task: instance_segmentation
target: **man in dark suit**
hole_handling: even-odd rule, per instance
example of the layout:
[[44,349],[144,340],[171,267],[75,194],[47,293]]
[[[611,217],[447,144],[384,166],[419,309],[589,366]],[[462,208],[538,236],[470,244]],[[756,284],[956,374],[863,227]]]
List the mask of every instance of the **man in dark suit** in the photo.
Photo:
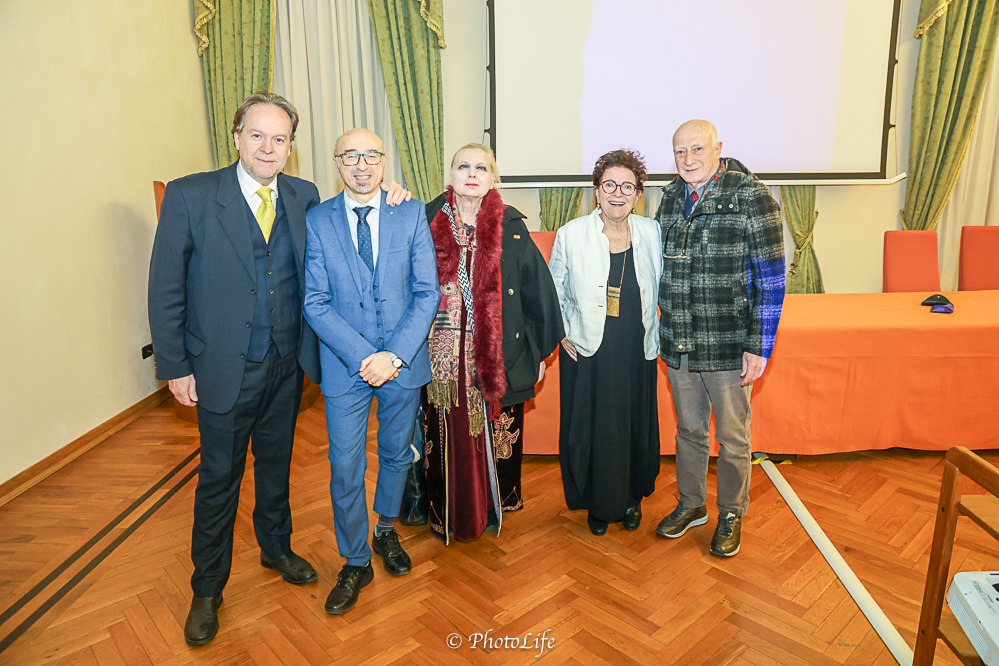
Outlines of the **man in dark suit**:
[[[440,300],[434,248],[422,202],[414,200],[389,210],[379,189],[385,167],[383,142],[372,132],[357,128],[339,137],[334,153],[346,189],[339,195],[313,208],[307,215],[305,318],[321,339],[322,388],[326,401],[334,524],[339,551],[346,561],[324,606],[329,614],[342,614],[355,605],[361,588],[372,581],[371,551],[381,556],[387,572],[401,576],[411,571],[411,561],[401,546],[394,527],[412,457],[410,442],[421,389],[431,378],[426,339]],[[367,542],[368,518],[364,479],[366,465],[365,444],[371,398],[377,397],[379,470],[373,508],[379,517],[370,548]]]
[[311,564],[291,550],[292,523],[289,502],[289,474],[294,432],[305,372],[318,383],[320,370],[317,338],[302,316],[306,211],[320,202],[317,188],[310,182],[280,174],[288,159],[299,118],[293,106],[274,93],[254,93],[236,111],[231,129],[240,161],[217,171],[190,175],[167,185],[151,259],[148,299],[149,320],[155,350],[157,379],[166,380],[180,404],[197,407],[202,446],[192,534],[193,599],[185,627],[185,640],[193,646],[210,642],[218,630],[217,612],[231,568],[234,525],[248,446],[252,442],[255,476],[254,528],[264,568],[277,570],[287,582],[301,586],[318,578]]

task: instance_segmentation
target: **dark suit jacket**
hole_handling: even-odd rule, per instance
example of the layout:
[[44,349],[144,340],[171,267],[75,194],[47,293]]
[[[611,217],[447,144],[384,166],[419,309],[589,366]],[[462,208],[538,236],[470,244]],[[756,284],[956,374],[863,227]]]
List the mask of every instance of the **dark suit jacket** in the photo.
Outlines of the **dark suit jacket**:
[[[167,380],[194,374],[200,407],[223,414],[232,408],[239,394],[251,330],[245,323],[253,320],[257,289],[251,236],[247,221],[246,204],[237,181],[236,163],[220,170],[190,175],[167,184],[151,259],[148,295],[148,308],[158,379]],[[284,208],[298,268],[301,300],[305,298],[305,212],[321,200],[313,183],[279,173],[277,182],[280,200]],[[298,362],[313,381],[320,382],[318,340],[303,318],[298,349]]]

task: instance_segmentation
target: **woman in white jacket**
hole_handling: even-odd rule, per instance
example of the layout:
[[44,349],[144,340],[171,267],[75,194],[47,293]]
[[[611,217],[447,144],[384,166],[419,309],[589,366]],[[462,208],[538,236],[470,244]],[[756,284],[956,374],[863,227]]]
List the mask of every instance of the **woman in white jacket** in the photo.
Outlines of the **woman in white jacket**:
[[655,220],[632,214],[648,174],[641,157],[636,151],[615,150],[600,157],[592,171],[598,206],[592,214],[570,221],[558,230],[549,266],[559,298],[566,335],[560,350],[561,411],[559,453],[566,502],[570,509],[588,509],[588,526],[594,535],[604,535],[610,522],[621,521],[626,530],[638,529],[641,519],[641,500],[653,493],[659,469],[659,439],[656,379],[659,346],[657,301],[663,263],[660,227]]

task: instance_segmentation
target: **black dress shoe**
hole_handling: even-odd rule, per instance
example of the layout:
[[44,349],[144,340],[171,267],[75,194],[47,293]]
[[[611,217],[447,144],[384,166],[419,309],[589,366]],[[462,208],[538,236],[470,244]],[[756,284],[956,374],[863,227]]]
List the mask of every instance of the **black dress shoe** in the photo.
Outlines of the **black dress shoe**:
[[313,567],[303,558],[290,550],[289,553],[277,558],[272,558],[261,551],[260,563],[263,567],[279,571],[286,582],[296,585],[303,585],[317,580],[317,574]]
[[592,515],[588,514],[587,521],[591,533],[597,536],[603,536],[607,531],[609,522],[594,518]]
[[640,503],[627,509],[622,520],[622,525],[625,530],[632,531],[636,530],[640,525],[642,517],[641,505]]
[[374,577],[373,570],[370,561],[363,566],[344,565],[338,576],[337,584],[330,593],[325,603],[325,609],[327,613],[337,615],[347,612],[356,604],[361,588],[372,582]]
[[393,530],[387,530],[380,535],[374,534],[371,545],[373,552],[381,557],[385,568],[390,574],[398,576],[408,574],[412,568],[411,560],[400,544],[397,532]]
[[219,626],[217,615],[218,609],[222,602],[222,593],[217,597],[194,597],[185,623],[184,634],[187,644],[193,646],[205,645],[213,639],[217,633]]

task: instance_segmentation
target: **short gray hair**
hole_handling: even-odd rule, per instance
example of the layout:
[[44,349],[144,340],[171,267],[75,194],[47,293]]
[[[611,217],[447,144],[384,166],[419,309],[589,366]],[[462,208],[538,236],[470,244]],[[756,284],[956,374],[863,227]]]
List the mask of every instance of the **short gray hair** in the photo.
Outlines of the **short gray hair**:
[[231,130],[232,134],[238,134],[243,130],[245,116],[249,109],[256,104],[272,104],[285,111],[290,118],[292,126],[290,140],[294,140],[299,120],[299,116],[294,106],[283,97],[272,92],[255,92],[246,98],[235,112]]

